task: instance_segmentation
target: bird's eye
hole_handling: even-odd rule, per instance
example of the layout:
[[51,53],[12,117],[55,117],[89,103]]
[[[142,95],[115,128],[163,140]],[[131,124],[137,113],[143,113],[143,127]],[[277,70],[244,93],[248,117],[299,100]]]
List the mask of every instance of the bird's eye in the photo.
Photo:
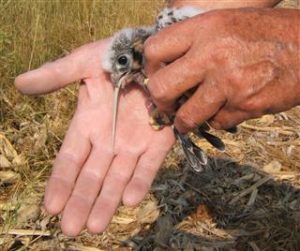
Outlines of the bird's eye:
[[128,58],[125,56],[120,56],[118,59],[118,64],[124,66],[128,64]]

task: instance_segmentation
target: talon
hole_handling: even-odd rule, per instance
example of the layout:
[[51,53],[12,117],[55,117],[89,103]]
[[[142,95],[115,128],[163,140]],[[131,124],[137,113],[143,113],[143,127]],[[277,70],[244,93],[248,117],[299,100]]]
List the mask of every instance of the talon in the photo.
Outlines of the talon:
[[161,129],[165,126],[163,125],[158,124],[154,117],[152,115],[149,119],[149,123],[153,130],[154,129],[156,131],[162,130]]
[[157,125],[151,125],[152,129],[156,131],[160,131],[159,130],[163,129],[164,126],[156,124]]
[[149,124],[152,126],[156,124],[156,122],[152,116],[149,118]]
[[149,80],[148,78],[145,78],[143,82],[144,87],[147,88],[147,87]]

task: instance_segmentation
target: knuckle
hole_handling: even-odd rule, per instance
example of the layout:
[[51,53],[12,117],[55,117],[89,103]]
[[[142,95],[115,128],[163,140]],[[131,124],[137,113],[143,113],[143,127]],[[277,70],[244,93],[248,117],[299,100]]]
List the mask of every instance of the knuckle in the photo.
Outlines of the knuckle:
[[144,46],[144,55],[146,59],[147,60],[152,59],[150,60],[156,59],[157,55],[156,41],[155,36],[155,35],[150,37],[145,41]]
[[136,157],[141,155],[143,151],[144,147],[144,143],[140,143],[142,144],[137,144],[134,146],[130,146],[126,145],[127,149],[123,149],[119,152],[119,156],[126,156],[126,158],[136,158]]
[[258,111],[261,110],[261,102],[257,99],[250,99],[244,102],[240,105],[241,110],[248,112],[249,112],[253,113]]
[[[102,156],[108,156],[106,157],[112,159],[114,157],[115,153],[114,154],[114,149],[113,149],[110,147],[106,147],[102,144],[98,144],[100,143],[95,141],[97,140],[92,140],[93,147],[95,152],[99,152],[100,153],[104,155]],[[96,143],[93,143],[94,142]]]
[[220,122],[220,129],[225,130],[229,128],[231,128],[235,126],[236,124],[235,125],[234,121],[224,121]]
[[72,195],[72,199],[77,201],[83,204],[91,204],[93,201],[93,197],[89,196],[86,194],[79,192],[75,190],[74,191]]
[[112,182],[109,183],[113,184],[115,183],[118,184],[123,184],[125,185],[128,181],[130,177],[130,174],[132,173],[126,172],[112,172],[112,174],[111,172],[107,178]]
[[112,159],[114,155],[114,149],[107,147],[103,147],[103,149],[102,150],[104,155],[107,156]]
[[153,164],[155,161],[153,158],[152,161],[150,160],[146,162],[146,160],[143,164],[142,162],[141,165],[143,169],[145,176],[141,177],[139,177],[145,181],[145,177],[148,177],[157,172],[158,170],[157,166]]
[[227,114],[227,116],[217,117],[209,122],[211,126],[212,127],[217,130],[226,130],[234,127],[243,121],[244,121],[244,115],[242,116],[239,114]]
[[84,180],[88,182],[86,183],[92,184],[96,184],[100,182],[102,182],[103,178],[103,174],[100,172],[96,170],[92,170],[92,168],[90,169],[86,169],[82,171],[81,175]]
[[70,180],[67,176],[63,176],[58,172],[54,170],[51,176],[48,184],[50,184],[50,182],[53,184],[57,184],[61,183],[62,184],[66,187],[67,186],[73,186],[74,184],[74,182]]
[[81,162],[79,157],[70,151],[68,150],[61,150],[56,157],[55,162],[54,160],[54,165],[60,164],[64,164],[68,163],[71,166],[80,166]]
[[133,182],[137,185],[136,186],[140,188],[140,191],[148,191],[151,187],[152,180],[147,179],[146,181],[145,177],[147,176],[134,176],[133,178]]
[[187,132],[188,131],[196,127],[197,127],[197,123],[194,121],[193,116],[186,112],[180,111],[179,111],[176,116],[176,122],[179,126],[184,128]]
[[224,120],[219,120],[221,121],[213,121],[211,124],[212,127],[217,130],[224,130],[235,126],[235,123],[233,122],[228,121]]
[[210,122],[209,120],[209,125],[216,130],[221,130],[222,128],[222,126],[220,122],[216,120],[211,120]]
[[168,91],[163,83],[162,79],[161,78],[157,78],[153,77],[150,81],[151,81],[149,85],[149,90],[153,99],[156,101],[161,102],[167,102],[168,100]]

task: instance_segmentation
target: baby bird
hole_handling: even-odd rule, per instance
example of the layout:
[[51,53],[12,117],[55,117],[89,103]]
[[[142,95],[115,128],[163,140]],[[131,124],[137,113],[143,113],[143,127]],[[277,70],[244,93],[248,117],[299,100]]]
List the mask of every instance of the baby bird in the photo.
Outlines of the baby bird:
[[143,67],[144,63],[143,49],[143,45],[145,41],[148,37],[154,33],[155,29],[154,27],[141,27],[139,28],[127,28],[122,30],[115,34],[111,42],[110,47],[104,56],[102,63],[103,69],[110,73],[111,79],[114,85],[113,112],[113,123],[112,132],[113,148],[114,148],[118,103],[119,92],[120,88],[125,88],[127,84],[133,83],[134,82],[142,85],[146,78]]
[[[155,26],[148,27],[128,28],[122,30],[115,34],[111,42],[110,46],[103,59],[103,69],[110,73],[113,84],[115,89],[114,94],[112,138],[114,147],[114,142],[116,127],[116,123],[118,103],[119,90],[134,82],[140,84],[147,91],[146,83],[147,78],[144,71],[144,67],[143,44],[148,37],[162,29],[172,24],[202,13],[204,11],[190,7],[184,7],[182,8],[166,8],[161,11],[157,17]],[[189,165],[196,171],[202,171],[208,160],[206,155],[189,137],[178,132],[174,126],[173,127],[175,135],[181,144]],[[219,150],[224,151],[225,147],[224,143],[217,137],[207,132],[209,128],[208,124],[203,124],[193,131],[197,136],[205,138],[210,143]],[[166,125],[173,125],[174,118],[174,115],[168,115],[154,110],[152,116],[152,121],[150,124],[155,128],[159,129]],[[186,93],[179,101],[179,104],[182,104],[190,94]]]

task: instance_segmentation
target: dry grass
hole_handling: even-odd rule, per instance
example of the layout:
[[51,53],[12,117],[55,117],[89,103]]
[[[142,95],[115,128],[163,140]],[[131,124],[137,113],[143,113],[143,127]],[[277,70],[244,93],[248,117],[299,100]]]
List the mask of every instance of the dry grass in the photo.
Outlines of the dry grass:
[[[210,169],[204,173],[196,174],[186,168],[180,149],[176,146],[169,156],[148,197],[139,207],[133,209],[121,207],[107,231],[100,235],[94,236],[84,233],[77,238],[68,238],[62,235],[58,225],[58,217],[48,217],[40,207],[46,181],[50,171],[52,161],[59,148],[76,103],[76,90],[75,86],[44,97],[27,98],[19,95],[13,87],[13,80],[17,74],[36,67],[45,62],[63,55],[81,44],[110,35],[113,31],[125,26],[150,23],[161,1],[70,1],[57,0],[52,1],[0,0],[0,174],[0,250],[129,250],[133,248],[147,250],[300,250],[300,181],[299,177],[300,165],[300,108],[281,114],[247,122],[241,126],[241,132],[237,135],[221,134],[228,146],[226,153],[219,154],[201,141],[202,146],[211,154]],[[285,6],[297,6],[297,0],[284,1]]]

